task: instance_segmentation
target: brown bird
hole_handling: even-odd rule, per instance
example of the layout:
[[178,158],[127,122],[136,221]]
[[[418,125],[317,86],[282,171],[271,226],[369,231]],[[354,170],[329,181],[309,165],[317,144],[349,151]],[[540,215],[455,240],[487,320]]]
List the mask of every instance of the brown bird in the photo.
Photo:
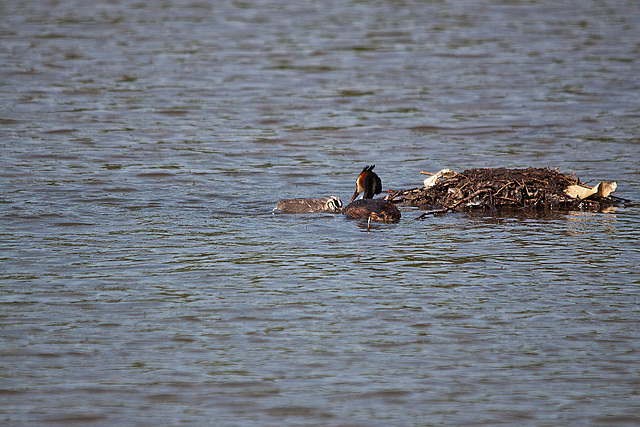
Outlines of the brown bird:
[[[401,214],[397,207],[390,202],[381,198],[377,199],[373,199],[374,195],[382,193],[382,184],[380,179],[377,174],[373,171],[375,164],[364,168],[357,178],[356,183],[356,188],[350,202],[342,211],[344,215],[350,218],[361,219],[366,219],[370,221],[387,222],[396,222],[400,220]],[[363,199],[355,200],[360,193],[363,193]]]

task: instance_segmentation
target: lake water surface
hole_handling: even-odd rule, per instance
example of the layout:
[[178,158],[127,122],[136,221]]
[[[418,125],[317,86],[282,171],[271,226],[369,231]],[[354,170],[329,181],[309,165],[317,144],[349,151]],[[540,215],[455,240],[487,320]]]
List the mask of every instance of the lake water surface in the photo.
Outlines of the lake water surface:
[[584,182],[617,181],[619,196],[640,201],[640,7],[636,1],[298,1],[7,1],[0,5],[0,417],[4,424],[247,425],[635,425],[640,423],[640,209],[634,205],[601,212],[556,212],[545,215],[452,214],[415,221],[421,211],[405,208],[400,224],[367,226],[332,214],[286,215],[271,212],[279,198],[337,195],[348,200],[361,167],[374,163],[386,189],[413,188],[422,183],[420,172],[477,167],[550,167],[578,175]]

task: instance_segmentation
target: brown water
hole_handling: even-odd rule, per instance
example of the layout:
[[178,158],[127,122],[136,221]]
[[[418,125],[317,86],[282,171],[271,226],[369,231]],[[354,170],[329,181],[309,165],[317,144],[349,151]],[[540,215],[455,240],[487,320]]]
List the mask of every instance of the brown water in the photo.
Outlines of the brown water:
[[419,210],[405,209],[400,224],[367,227],[337,215],[275,215],[271,212],[278,198],[351,194],[358,171],[373,162],[385,188],[409,188],[421,184],[420,170],[545,166],[576,173],[584,181],[617,180],[619,196],[640,201],[640,6],[634,1],[430,1],[203,1],[22,2],[10,0],[0,4],[0,295],[0,420],[7,424],[66,424],[367,425],[630,425],[640,423],[640,211],[634,206],[599,213],[560,212],[545,216],[449,215],[415,222]]

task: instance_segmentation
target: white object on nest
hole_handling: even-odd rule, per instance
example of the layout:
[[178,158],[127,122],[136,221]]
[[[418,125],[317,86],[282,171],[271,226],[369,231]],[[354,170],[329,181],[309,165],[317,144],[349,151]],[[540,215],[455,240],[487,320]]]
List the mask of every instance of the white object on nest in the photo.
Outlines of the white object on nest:
[[[425,188],[429,188],[434,186],[440,178],[451,178],[458,174],[452,170],[448,169],[443,169],[424,180],[424,184]],[[429,174],[424,172],[420,172],[424,174]]]

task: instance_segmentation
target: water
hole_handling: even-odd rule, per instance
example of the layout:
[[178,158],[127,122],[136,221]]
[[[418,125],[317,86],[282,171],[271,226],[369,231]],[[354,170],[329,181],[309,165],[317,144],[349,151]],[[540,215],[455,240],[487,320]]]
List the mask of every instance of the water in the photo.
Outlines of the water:
[[386,189],[410,188],[421,184],[420,170],[479,167],[556,167],[589,182],[617,180],[619,196],[639,201],[640,9],[635,2],[372,1],[140,2],[122,0],[92,5],[82,2],[4,2],[0,8],[0,185],[0,338],[0,419],[7,424],[49,424],[386,425],[557,424],[627,425],[640,423],[640,316],[640,210],[633,206],[600,213],[560,212],[546,216],[452,215],[415,221],[420,211],[405,208],[400,224],[367,226],[335,215],[273,215],[277,198],[337,195],[348,199],[360,168],[374,162]]

